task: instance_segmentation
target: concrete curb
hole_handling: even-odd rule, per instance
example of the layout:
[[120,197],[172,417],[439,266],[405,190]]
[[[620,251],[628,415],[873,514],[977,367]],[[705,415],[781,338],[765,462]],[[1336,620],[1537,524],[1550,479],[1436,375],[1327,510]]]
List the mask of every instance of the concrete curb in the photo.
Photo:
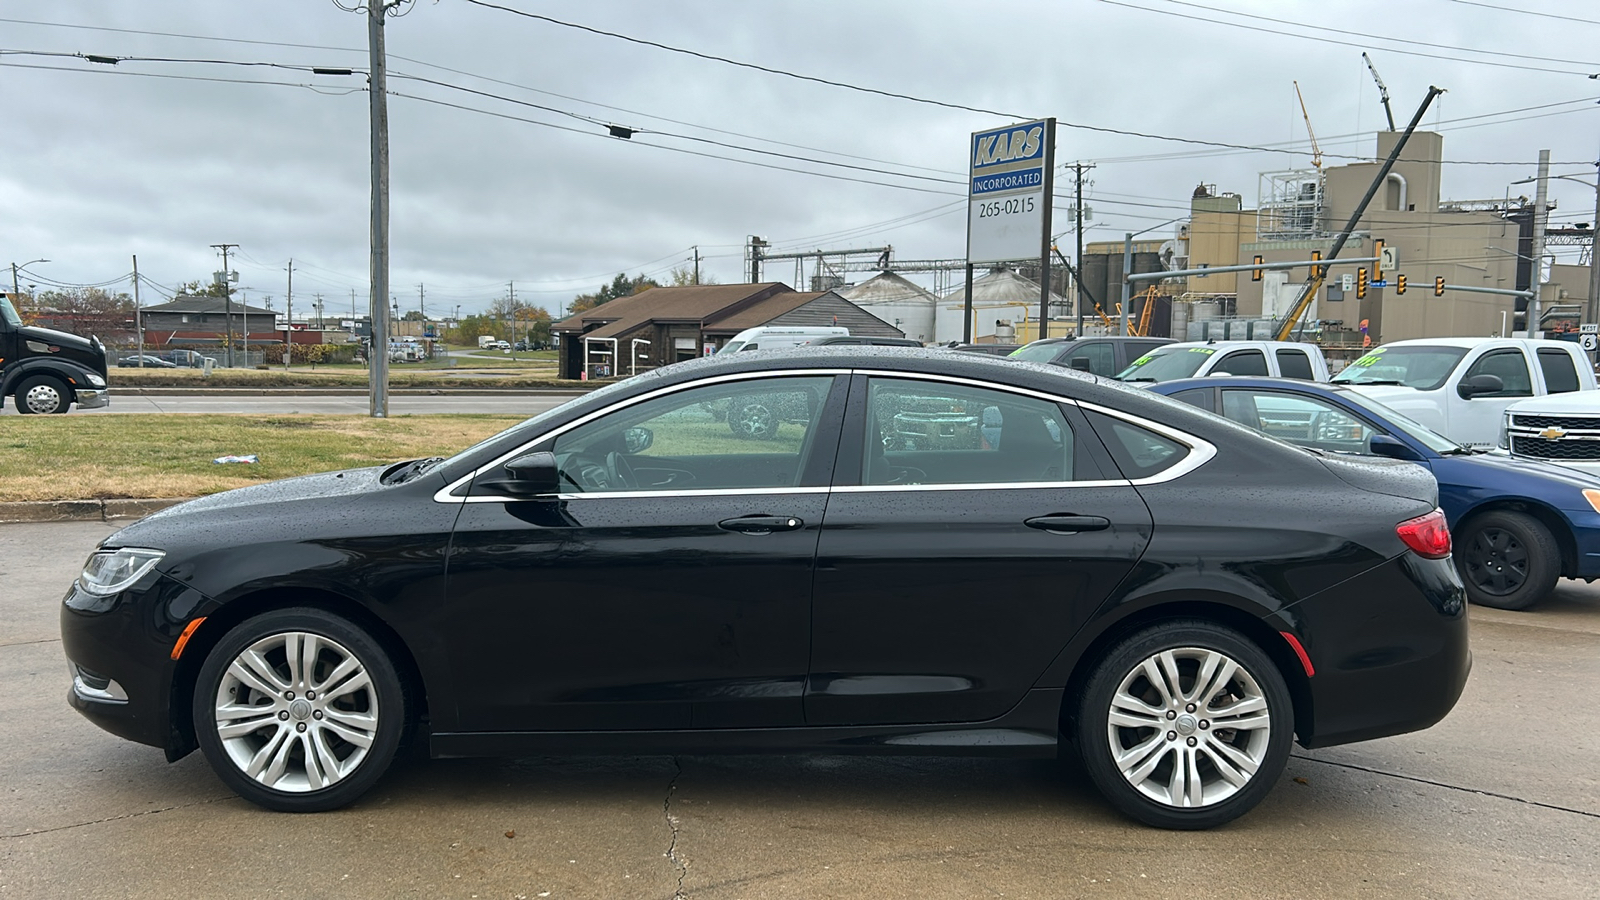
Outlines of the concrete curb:
[[160,498],[154,499],[68,500],[0,503],[0,524],[27,523],[41,523],[67,521],[110,521],[139,518],[193,498]]

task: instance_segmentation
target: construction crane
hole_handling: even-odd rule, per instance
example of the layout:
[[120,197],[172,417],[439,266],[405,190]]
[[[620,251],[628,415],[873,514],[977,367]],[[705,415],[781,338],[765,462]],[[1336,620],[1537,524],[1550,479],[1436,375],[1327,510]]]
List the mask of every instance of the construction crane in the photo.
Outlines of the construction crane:
[[1144,301],[1141,311],[1140,319],[1136,327],[1130,326],[1130,334],[1137,336],[1148,336],[1154,309],[1158,297],[1156,285],[1152,283],[1144,293]]
[[1390,105],[1390,97],[1385,84],[1377,72],[1373,63],[1367,53],[1363,51],[1362,56],[1380,92],[1380,97],[1384,108],[1390,132],[1395,131],[1396,128]]
[[1322,154],[1313,130],[1301,91],[1298,86],[1298,82],[1294,81],[1294,85],[1307,129],[1313,152],[1313,166],[1320,170],[1322,163]]

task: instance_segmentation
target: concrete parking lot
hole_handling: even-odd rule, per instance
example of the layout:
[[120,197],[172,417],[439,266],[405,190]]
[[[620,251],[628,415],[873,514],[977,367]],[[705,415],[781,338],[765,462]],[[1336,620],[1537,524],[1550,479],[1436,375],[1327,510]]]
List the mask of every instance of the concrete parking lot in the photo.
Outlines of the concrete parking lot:
[[1322,751],[1296,750],[1284,778],[1260,808],[1234,824],[1209,833],[1162,833],[1129,823],[1112,813],[1081,776],[1035,761],[898,758],[674,757],[433,761],[405,763],[352,809],[304,817],[264,812],[231,796],[196,754],[169,766],[159,752],[102,733],[66,706],[67,679],[57,631],[57,603],[90,549],[117,526],[100,523],[0,525],[0,897],[480,897],[484,898],[1097,897],[1592,898],[1600,894],[1600,597],[1600,587],[1566,582],[1547,606],[1527,614],[1473,609],[1474,672],[1461,703],[1443,723],[1423,733]]

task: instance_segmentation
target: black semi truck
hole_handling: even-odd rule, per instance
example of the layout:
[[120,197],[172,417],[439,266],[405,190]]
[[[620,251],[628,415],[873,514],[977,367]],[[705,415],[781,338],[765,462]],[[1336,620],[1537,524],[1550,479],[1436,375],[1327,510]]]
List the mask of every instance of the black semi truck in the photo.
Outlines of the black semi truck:
[[99,339],[25,325],[8,295],[0,295],[0,409],[9,396],[20,414],[66,413],[73,403],[80,409],[93,409],[110,405],[106,349]]

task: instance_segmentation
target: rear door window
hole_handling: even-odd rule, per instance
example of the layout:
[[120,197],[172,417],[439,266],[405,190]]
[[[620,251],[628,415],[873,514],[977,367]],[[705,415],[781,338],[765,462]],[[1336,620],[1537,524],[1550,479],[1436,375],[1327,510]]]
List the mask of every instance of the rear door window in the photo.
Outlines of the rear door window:
[[1294,349],[1278,349],[1275,354],[1282,376],[1288,378],[1310,381],[1315,380],[1309,356],[1305,351]]
[[1549,393],[1553,394],[1576,391],[1580,389],[1578,377],[1571,355],[1562,350],[1553,348],[1542,348],[1537,351],[1537,358]]
[[1264,376],[1269,374],[1264,355],[1260,350],[1251,349],[1231,352],[1219,361],[1212,371],[1244,376]]

